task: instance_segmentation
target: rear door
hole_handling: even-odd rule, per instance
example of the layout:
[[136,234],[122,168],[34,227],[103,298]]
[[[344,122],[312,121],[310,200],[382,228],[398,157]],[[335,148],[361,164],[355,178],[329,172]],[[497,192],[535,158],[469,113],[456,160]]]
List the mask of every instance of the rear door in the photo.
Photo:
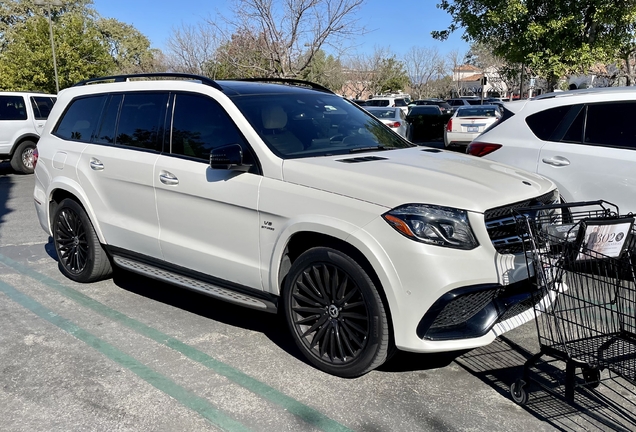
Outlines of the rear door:
[[556,183],[565,199],[570,202],[603,199],[618,205],[622,213],[636,212],[636,142],[636,102],[614,102],[585,105],[558,141],[549,141],[541,148],[538,163],[538,173],[550,178]]
[[[159,246],[159,225],[156,211],[153,179],[154,167],[162,147],[165,116],[169,93],[165,92],[131,92],[104,96],[102,120],[87,139],[90,143],[83,151],[78,164],[78,177],[88,197],[106,240],[109,245],[155,258],[162,258]],[[79,138],[83,132],[75,132]]]

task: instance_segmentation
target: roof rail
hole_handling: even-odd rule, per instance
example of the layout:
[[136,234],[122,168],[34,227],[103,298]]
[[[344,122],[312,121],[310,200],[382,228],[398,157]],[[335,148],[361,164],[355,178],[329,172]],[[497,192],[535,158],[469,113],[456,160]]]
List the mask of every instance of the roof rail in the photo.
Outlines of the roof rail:
[[269,82],[286,84],[290,84],[309,87],[313,89],[334,94],[334,92],[327,88],[323,86],[309,81],[296,79],[282,78],[245,78],[241,79],[236,79],[236,81],[253,82]]
[[216,82],[207,77],[194,74],[165,72],[161,72],[159,73],[144,73],[120,75],[109,76],[93,78],[81,81],[75,84],[74,87],[103,82],[126,82],[133,78],[177,78],[198,81],[203,84],[208,85],[222,91],[222,87]]

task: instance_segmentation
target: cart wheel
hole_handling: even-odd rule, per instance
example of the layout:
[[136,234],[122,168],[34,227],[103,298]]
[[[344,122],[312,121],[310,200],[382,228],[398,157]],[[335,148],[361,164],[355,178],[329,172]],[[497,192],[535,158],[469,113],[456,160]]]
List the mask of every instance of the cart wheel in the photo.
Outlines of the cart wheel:
[[601,373],[599,369],[593,368],[584,368],[582,371],[583,377],[587,387],[592,388],[597,388],[600,384]]
[[513,401],[519,405],[525,405],[528,401],[528,394],[524,388],[526,384],[522,379],[517,379],[510,387],[510,391]]

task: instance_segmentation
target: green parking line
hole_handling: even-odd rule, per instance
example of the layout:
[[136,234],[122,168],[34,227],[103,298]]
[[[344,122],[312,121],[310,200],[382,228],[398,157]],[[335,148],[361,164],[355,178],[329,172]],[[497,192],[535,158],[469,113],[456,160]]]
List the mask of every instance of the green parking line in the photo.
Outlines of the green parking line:
[[47,321],[90,346],[108,358],[129,370],[154,387],[175,399],[183,405],[195,411],[215,425],[228,432],[241,431],[249,431],[250,429],[229,417],[214,407],[205,399],[197,396],[123,352],[108,343],[77,326],[68,320],[56,314],[33,299],[0,280],[0,291],[7,295],[10,299]]
[[278,405],[307,423],[328,432],[343,432],[352,430],[333,420],[316,410],[303,404],[262,382],[226,364],[215,359],[207,354],[172,337],[123,314],[57,281],[5,256],[0,253],[0,261],[20,273],[46,285],[78,303],[114,321],[118,322],[136,332],[158,343],[168,347],[205,366],[216,373],[225,377],[248,390],[273,403]]

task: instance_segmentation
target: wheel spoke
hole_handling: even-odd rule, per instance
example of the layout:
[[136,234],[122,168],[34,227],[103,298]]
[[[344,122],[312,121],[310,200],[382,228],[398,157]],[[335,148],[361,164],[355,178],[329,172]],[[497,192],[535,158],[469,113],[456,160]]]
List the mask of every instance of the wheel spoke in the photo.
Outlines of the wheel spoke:
[[291,311],[294,315],[293,324],[296,329],[296,333],[310,352],[316,357],[332,364],[346,364],[355,360],[365,347],[368,339],[368,310],[359,287],[349,275],[337,266],[325,263],[319,264],[310,265],[300,273],[292,286],[291,301]]

